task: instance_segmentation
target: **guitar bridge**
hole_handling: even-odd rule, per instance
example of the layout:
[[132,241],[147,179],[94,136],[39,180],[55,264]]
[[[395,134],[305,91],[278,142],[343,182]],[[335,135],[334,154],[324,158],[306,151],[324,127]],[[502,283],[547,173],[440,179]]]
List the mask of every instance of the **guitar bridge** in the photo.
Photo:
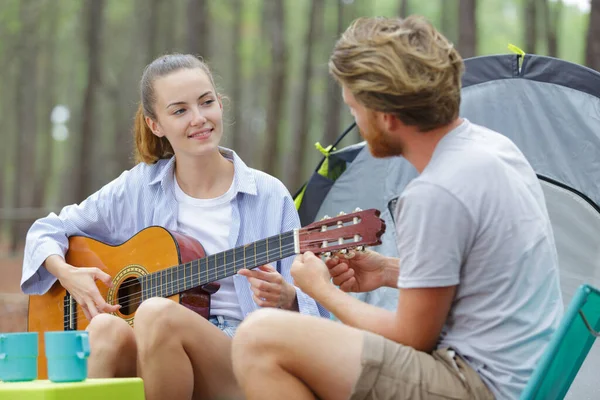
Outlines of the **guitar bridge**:
[[63,301],[64,313],[63,311],[64,319],[64,330],[66,331],[77,330],[77,310],[75,301],[68,291],[64,297]]

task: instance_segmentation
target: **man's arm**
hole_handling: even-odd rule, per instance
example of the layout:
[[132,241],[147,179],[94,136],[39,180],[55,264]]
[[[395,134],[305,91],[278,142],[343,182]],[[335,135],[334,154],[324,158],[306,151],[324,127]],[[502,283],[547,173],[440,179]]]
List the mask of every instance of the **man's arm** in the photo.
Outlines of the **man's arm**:
[[[410,346],[418,350],[429,352],[434,348],[446,319],[456,291],[456,286],[429,288],[401,289],[396,313],[363,302],[347,294],[338,288],[328,279],[328,272],[320,259],[310,253],[306,253],[295,260],[292,272],[295,280],[301,285],[311,289],[309,294],[324,306],[345,324],[364,330],[370,331],[402,344]],[[313,279],[319,275],[324,279]]]
[[331,284],[329,287],[323,289],[316,299],[345,324],[381,335],[389,339],[425,352],[431,352],[435,347],[445,322],[456,291],[456,286],[436,288],[400,289],[398,305],[396,312],[389,311],[363,302],[345,293]]

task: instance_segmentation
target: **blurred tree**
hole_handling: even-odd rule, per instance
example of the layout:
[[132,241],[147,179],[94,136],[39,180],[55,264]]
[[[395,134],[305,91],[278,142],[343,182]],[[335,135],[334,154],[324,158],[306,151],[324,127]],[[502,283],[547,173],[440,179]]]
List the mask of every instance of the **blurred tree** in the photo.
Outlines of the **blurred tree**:
[[525,28],[525,52],[532,54],[536,54],[537,34],[537,0],[524,0],[524,17],[523,24]]
[[263,159],[265,163],[264,171],[272,175],[276,174],[277,162],[279,147],[279,130],[282,119],[285,98],[287,58],[287,53],[285,39],[284,0],[268,0],[265,3],[270,15],[269,21],[270,29],[271,53],[271,79],[269,97],[267,109],[266,143],[264,147]]
[[447,39],[453,43],[457,44],[457,30],[458,8],[458,4],[456,0],[440,0],[441,5],[440,26],[440,31],[445,35]]
[[309,102],[310,101],[313,70],[313,42],[321,40],[318,27],[322,25],[318,20],[322,19],[323,8],[324,4],[323,0],[312,0],[309,12],[307,28],[305,35],[303,64],[301,92],[298,97],[297,109],[294,114],[293,139],[296,149],[290,153],[287,164],[290,175],[287,181],[291,187],[299,187],[303,179],[304,166],[306,162],[309,143],[309,129],[311,118]]
[[477,33],[476,12],[477,0],[460,0],[459,7],[459,31],[458,50],[463,58],[467,58],[474,57],[477,53]]
[[101,86],[101,64],[102,38],[104,19],[105,0],[86,0],[84,11],[86,15],[86,33],[87,59],[88,63],[86,87],[84,93],[81,125],[79,134],[81,142],[78,154],[78,165],[75,169],[79,171],[75,176],[74,196],[80,201],[92,193],[97,188],[92,185],[93,169],[94,165],[92,159],[94,138],[96,134],[95,111],[98,106],[97,95]]
[[40,40],[42,41],[40,56],[40,64],[39,73],[40,79],[43,83],[40,88],[42,103],[42,117],[40,121],[41,128],[38,133],[37,146],[42,150],[38,152],[38,164],[36,169],[33,206],[39,208],[44,206],[46,189],[49,182],[48,174],[52,169],[54,151],[53,140],[51,134],[52,130],[52,126],[50,118],[52,111],[56,104],[57,91],[54,78],[56,74],[56,50],[57,52],[56,40],[58,29],[59,16],[61,11],[60,4],[52,1],[43,1],[45,19],[46,31]]
[[[19,13],[22,29],[19,39],[20,43],[17,55],[19,63],[16,92],[17,124],[18,140],[16,141],[18,158],[16,173],[16,178],[13,185],[14,206],[26,209],[33,207],[35,176],[35,170],[36,154],[35,150],[38,125],[37,120],[37,99],[38,79],[37,70],[39,43],[39,37],[37,36],[41,7],[39,2],[35,0],[21,0]],[[24,239],[29,225],[28,221],[17,219],[13,225],[12,233],[11,250],[14,252]]]
[[[400,0],[398,7],[398,16],[402,18],[406,18],[409,14],[409,1],[407,0]],[[443,1],[445,0],[441,0]]]
[[243,93],[242,70],[242,28],[243,22],[244,2],[240,0],[230,0],[231,13],[234,17],[232,28],[233,46],[231,56],[231,77],[232,75],[231,105],[233,117],[233,125],[231,128],[231,134],[232,138],[231,147],[244,159],[251,157],[247,147],[248,139],[247,135],[242,136],[241,126],[242,122],[242,101]]
[[[160,30],[157,28],[160,26],[159,21],[160,6],[163,0],[150,0],[140,2],[140,9],[145,11],[146,15],[146,20],[141,22],[143,40],[145,41],[146,47],[145,52],[146,60],[146,64],[148,64],[156,58],[159,54],[158,44],[159,45],[158,37]],[[190,0],[188,7],[195,4],[194,0]]]
[[591,6],[586,42],[585,64],[589,67],[594,69],[600,71],[600,0],[591,0]]
[[[340,132],[340,115],[342,104],[341,89],[335,80],[329,75],[328,68],[324,68],[324,72],[327,80],[325,104],[326,109],[325,114],[325,123],[323,145],[326,146],[333,144]],[[336,9],[337,13],[336,19],[337,24],[334,36],[335,41],[340,37],[346,27],[344,15],[344,6],[343,2],[338,0]],[[328,49],[327,54],[331,53]]]
[[542,0],[542,8],[545,34],[547,43],[547,55],[553,57],[558,57],[558,51],[559,23],[561,15],[561,11],[563,6],[562,0],[555,0],[551,6],[551,0]]
[[188,0],[187,15],[187,52],[193,54],[202,56],[205,60],[210,58],[209,40],[210,28],[209,30],[210,10],[206,0]]

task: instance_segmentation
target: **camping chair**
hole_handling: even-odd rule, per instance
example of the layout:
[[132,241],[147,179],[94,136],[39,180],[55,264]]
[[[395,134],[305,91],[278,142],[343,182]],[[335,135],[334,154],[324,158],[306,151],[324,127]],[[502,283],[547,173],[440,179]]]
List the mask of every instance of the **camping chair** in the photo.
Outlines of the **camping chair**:
[[556,333],[554,334],[532,376],[521,396],[520,400],[532,400],[543,399],[548,400],[563,399],[577,374],[596,338],[600,336],[600,291],[588,285],[581,285],[575,294],[568,307]]

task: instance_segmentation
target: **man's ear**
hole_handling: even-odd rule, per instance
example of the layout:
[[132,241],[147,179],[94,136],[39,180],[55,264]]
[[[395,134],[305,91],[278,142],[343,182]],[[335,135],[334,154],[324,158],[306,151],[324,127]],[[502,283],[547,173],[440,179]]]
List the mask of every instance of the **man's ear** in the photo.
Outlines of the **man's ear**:
[[152,133],[158,137],[163,137],[164,135],[160,130],[158,125],[156,121],[155,121],[151,118],[147,116],[145,118],[145,122],[152,132]]
[[402,123],[395,115],[387,113],[379,112],[378,118],[381,125],[380,126],[384,128],[386,132],[392,132],[398,129],[402,124]]

